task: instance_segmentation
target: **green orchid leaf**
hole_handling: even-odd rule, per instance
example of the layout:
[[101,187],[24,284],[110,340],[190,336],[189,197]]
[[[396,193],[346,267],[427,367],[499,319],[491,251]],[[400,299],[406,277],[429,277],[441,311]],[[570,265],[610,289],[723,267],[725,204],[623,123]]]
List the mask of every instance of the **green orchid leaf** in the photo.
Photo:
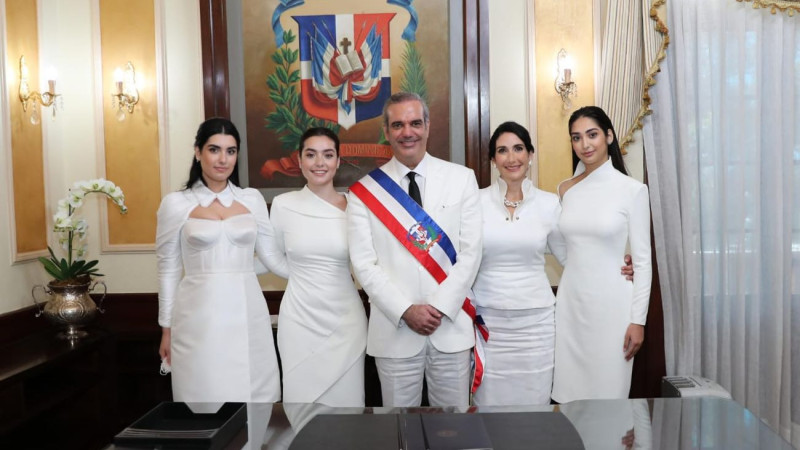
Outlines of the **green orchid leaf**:
[[39,257],[38,259],[42,264],[45,270],[52,276],[57,279],[64,279],[63,275],[58,265],[57,265],[52,261],[48,259],[43,257]]

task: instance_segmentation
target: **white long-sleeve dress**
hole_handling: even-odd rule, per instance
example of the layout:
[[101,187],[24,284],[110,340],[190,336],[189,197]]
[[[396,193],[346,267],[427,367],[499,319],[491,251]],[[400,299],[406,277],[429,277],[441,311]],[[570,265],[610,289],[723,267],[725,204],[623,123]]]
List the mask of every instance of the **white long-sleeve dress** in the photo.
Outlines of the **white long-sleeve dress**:
[[[633,359],[626,361],[623,353],[624,337],[630,323],[645,324],[647,314],[652,276],[650,246],[650,212],[647,186],[617,171],[609,160],[563,194],[559,228],[566,241],[568,262],[562,275],[557,294],[556,313],[556,339],[553,399],[561,403],[582,399],[628,397]],[[629,242],[635,275],[633,283],[620,276],[619,268]],[[575,177],[585,171],[582,162],[576,171]]]
[[306,186],[301,190],[280,195],[274,198],[271,211],[271,220],[275,230],[274,248],[268,258],[268,266],[274,273],[289,279],[281,304],[278,322],[278,342],[283,374],[284,403],[319,403],[331,406],[364,406],[364,362],[367,337],[367,320],[362,301],[356,289],[351,275],[348,248],[346,213],[316,195]]
[[[254,270],[254,252],[263,262],[272,233],[265,201],[259,192],[253,189],[242,189],[230,184],[217,195],[199,181],[193,188],[172,193],[163,199],[159,209],[156,243],[159,277],[159,325],[171,328],[171,356],[173,397],[175,401],[196,402],[274,402],[280,400],[279,375],[268,309]],[[198,206],[208,207],[216,198],[227,208],[236,200],[250,212],[221,220],[190,218],[190,213]]]
[[523,200],[511,215],[503,203],[508,185],[500,178],[494,184],[479,191],[483,218],[483,246],[481,264],[473,287],[478,313],[482,315],[490,331],[489,341],[484,344],[484,378],[473,398],[475,405],[528,405],[549,403],[552,384],[555,337],[554,309],[555,297],[545,271],[545,251],[549,248],[563,266],[567,249],[557,226],[561,209],[557,195],[534,188],[530,180],[525,179],[522,186]]

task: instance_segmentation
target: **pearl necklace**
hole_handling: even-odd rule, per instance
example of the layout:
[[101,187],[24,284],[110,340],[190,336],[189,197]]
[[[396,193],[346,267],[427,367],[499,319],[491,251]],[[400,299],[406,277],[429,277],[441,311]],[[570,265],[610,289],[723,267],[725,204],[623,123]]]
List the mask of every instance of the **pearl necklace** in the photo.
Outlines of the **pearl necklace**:
[[506,207],[516,208],[521,204],[523,200],[522,199],[517,201],[510,201],[506,198],[504,196],[503,202]]

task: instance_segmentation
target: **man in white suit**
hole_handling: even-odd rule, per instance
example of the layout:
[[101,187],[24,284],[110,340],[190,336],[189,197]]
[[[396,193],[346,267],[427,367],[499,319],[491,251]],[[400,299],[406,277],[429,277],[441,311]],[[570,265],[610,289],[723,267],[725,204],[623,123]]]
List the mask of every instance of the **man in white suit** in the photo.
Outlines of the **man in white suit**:
[[432,406],[468,406],[471,376],[469,351],[474,345],[474,333],[471,319],[461,308],[479,267],[482,241],[482,220],[476,180],[473,172],[465,167],[435,158],[426,152],[430,123],[428,106],[417,94],[398,93],[391,96],[383,109],[384,133],[391,145],[394,157],[382,167],[383,171],[413,198],[417,195],[423,208],[448,236],[457,253],[457,259],[445,280],[439,284],[433,277],[358,197],[352,195],[347,209],[349,248],[355,274],[368,295],[371,305],[368,336],[367,353],[375,357],[381,383],[384,406],[419,406],[421,402],[423,377],[427,380],[429,401]]

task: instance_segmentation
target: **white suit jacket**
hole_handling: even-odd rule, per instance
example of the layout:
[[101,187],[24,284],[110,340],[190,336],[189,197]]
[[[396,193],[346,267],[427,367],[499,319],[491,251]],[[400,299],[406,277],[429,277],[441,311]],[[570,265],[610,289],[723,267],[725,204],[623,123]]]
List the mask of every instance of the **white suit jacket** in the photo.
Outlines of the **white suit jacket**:
[[[430,304],[444,314],[441,325],[429,338],[437,350],[448,353],[466,350],[475,345],[471,319],[460,309],[479,268],[482,244],[482,220],[477,183],[473,171],[467,168],[426,155],[427,163],[423,203],[424,209],[450,238],[457,252],[457,260],[445,281],[439,284],[366,207],[355,195],[351,195],[347,210],[349,247],[354,273],[368,295],[371,306],[368,334],[367,354],[379,357],[406,358],[420,353],[427,339],[410,329],[400,317],[413,304]],[[400,183],[399,164],[394,158],[381,168],[396,182]]]

